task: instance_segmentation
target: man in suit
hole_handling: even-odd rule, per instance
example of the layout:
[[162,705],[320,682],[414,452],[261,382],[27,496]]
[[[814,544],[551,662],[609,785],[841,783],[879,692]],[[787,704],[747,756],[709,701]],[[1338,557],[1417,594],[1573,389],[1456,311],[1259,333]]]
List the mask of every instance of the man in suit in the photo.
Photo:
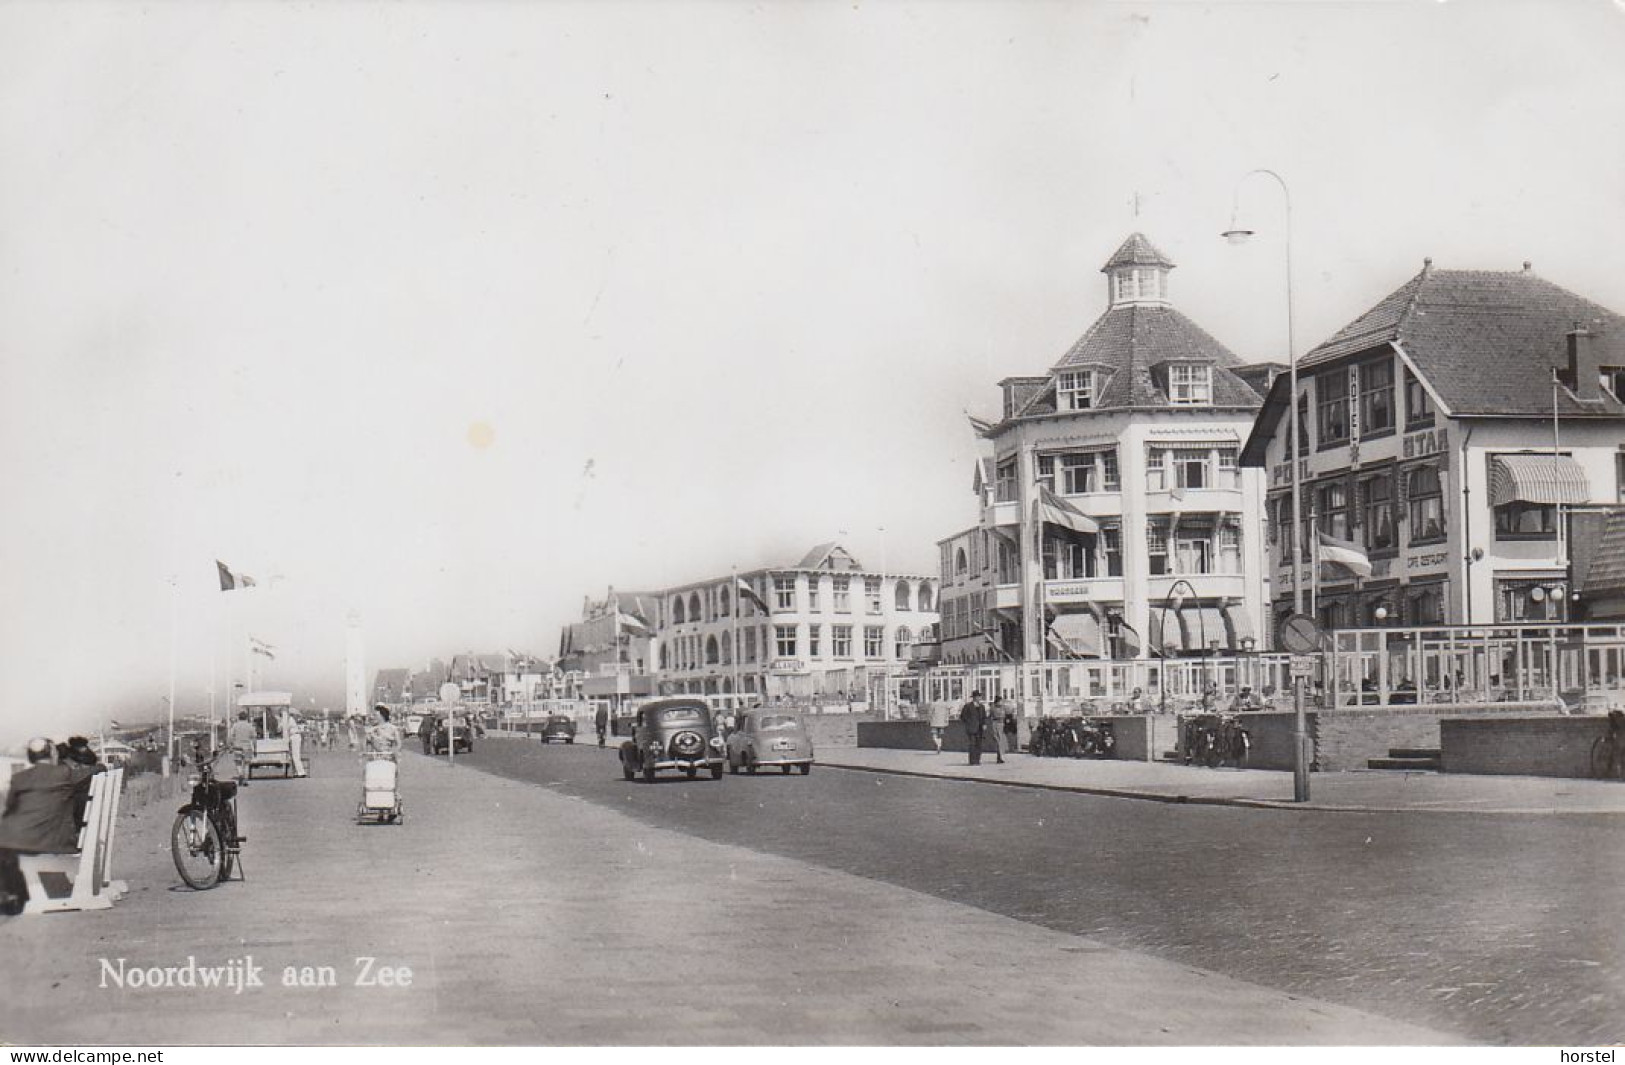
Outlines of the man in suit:
[[27,749],[28,766],[12,775],[4,810],[0,815],[0,913],[16,914],[27,900],[27,889],[18,863],[18,854],[49,854],[77,852],[79,827],[75,814],[76,805],[82,809],[82,799],[88,795],[92,778],[106,768],[99,763],[89,766],[76,762],[58,764],[54,745],[45,738],[30,740]]
[[979,765],[988,721],[988,714],[979,692],[973,692],[970,698],[961,709],[960,718],[966,735],[970,765]]

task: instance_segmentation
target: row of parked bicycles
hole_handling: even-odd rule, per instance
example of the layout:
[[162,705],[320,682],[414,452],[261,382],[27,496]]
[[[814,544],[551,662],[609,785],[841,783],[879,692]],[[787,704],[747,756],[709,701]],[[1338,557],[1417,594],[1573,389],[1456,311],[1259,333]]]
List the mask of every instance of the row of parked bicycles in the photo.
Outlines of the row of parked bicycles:
[[1249,734],[1237,715],[1225,713],[1202,713],[1183,720],[1180,747],[1184,763],[1216,768],[1227,764],[1240,768],[1246,765],[1251,742]]
[[1029,743],[1029,752],[1037,756],[1087,758],[1110,758],[1115,750],[1116,742],[1110,722],[1100,722],[1081,717],[1063,718],[1042,717],[1034,726]]

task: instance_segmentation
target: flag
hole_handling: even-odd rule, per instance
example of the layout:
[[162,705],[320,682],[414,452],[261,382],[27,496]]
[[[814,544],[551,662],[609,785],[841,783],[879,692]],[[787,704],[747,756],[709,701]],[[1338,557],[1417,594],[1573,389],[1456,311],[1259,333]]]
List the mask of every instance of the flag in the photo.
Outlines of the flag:
[[1039,517],[1042,522],[1059,525],[1079,533],[1097,534],[1099,530],[1098,524],[1071,504],[1044,485],[1039,484],[1038,508]]
[[121,727],[120,723],[115,720],[109,720],[108,724],[108,728],[113,729],[117,729]]
[[216,559],[221,592],[257,586],[257,582],[247,575],[235,574],[222,562]]
[[970,414],[967,410],[965,414],[973,431],[979,435],[985,434],[994,428],[994,423],[982,419]]
[[251,652],[274,660],[276,656],[272,651],[258,646],[254,646],[250,648]]
[[275,646],[250,635],[248,638],[251,646],[268,651],[275,651]]
[[770,612],[765,602],[745,580],[736,576],[735,581],[736,590],[739,596],[755,605],[761,613],[766,614]]
[[624,611],[619,611],[618,618],[620,626],[634,634],[642,636],[653,635],[647,622],[635,615]]
[[1360,547],[1354,543],[1333,537],[1324,532],[1318,532],[1317,555],[1317,562],[1323,563],[1328,562],[1341,565],[1360,578],[1370,578],[1373,568],[1368,557]]

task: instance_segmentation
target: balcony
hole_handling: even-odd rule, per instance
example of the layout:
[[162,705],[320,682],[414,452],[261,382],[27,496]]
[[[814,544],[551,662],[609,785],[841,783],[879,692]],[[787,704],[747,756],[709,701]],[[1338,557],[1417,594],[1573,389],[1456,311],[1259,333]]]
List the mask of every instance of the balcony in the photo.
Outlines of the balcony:
[[1001,584],[995,588],[993,606],[997,609],[1019,609],[1021,605],[1021,586],[1015,583],[1010,584]]
[[1018,502],[1012,501],[998,501],[983,508],[981,524],[991,527],[1020,525],[1021,520],[1021,508]]
[[1169,594],[1176,583],[1182,581],[1188,582],[1200,599],[1219,598],[1245,600],[1247,583],[1241,574],[1173,574],[1151,576],[1148,581],[1147,598],[1154,606],[1160,604]]

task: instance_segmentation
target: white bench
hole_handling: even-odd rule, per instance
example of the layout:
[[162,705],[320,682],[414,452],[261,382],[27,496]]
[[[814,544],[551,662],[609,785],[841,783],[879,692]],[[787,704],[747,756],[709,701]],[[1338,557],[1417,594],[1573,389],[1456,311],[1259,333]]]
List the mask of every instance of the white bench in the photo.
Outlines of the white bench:
[[[77,854],[24,854],[18,856],[20,868],[30,894],[23,913],[32,914],[109,908],[128,891],[126,882],[111,879],[112,857],[124,768],[115,767],[92,778]],[[71,894],[64,896],[51,896],[40,878],[42,873],[54,873],[69,877],[72,885]]]

